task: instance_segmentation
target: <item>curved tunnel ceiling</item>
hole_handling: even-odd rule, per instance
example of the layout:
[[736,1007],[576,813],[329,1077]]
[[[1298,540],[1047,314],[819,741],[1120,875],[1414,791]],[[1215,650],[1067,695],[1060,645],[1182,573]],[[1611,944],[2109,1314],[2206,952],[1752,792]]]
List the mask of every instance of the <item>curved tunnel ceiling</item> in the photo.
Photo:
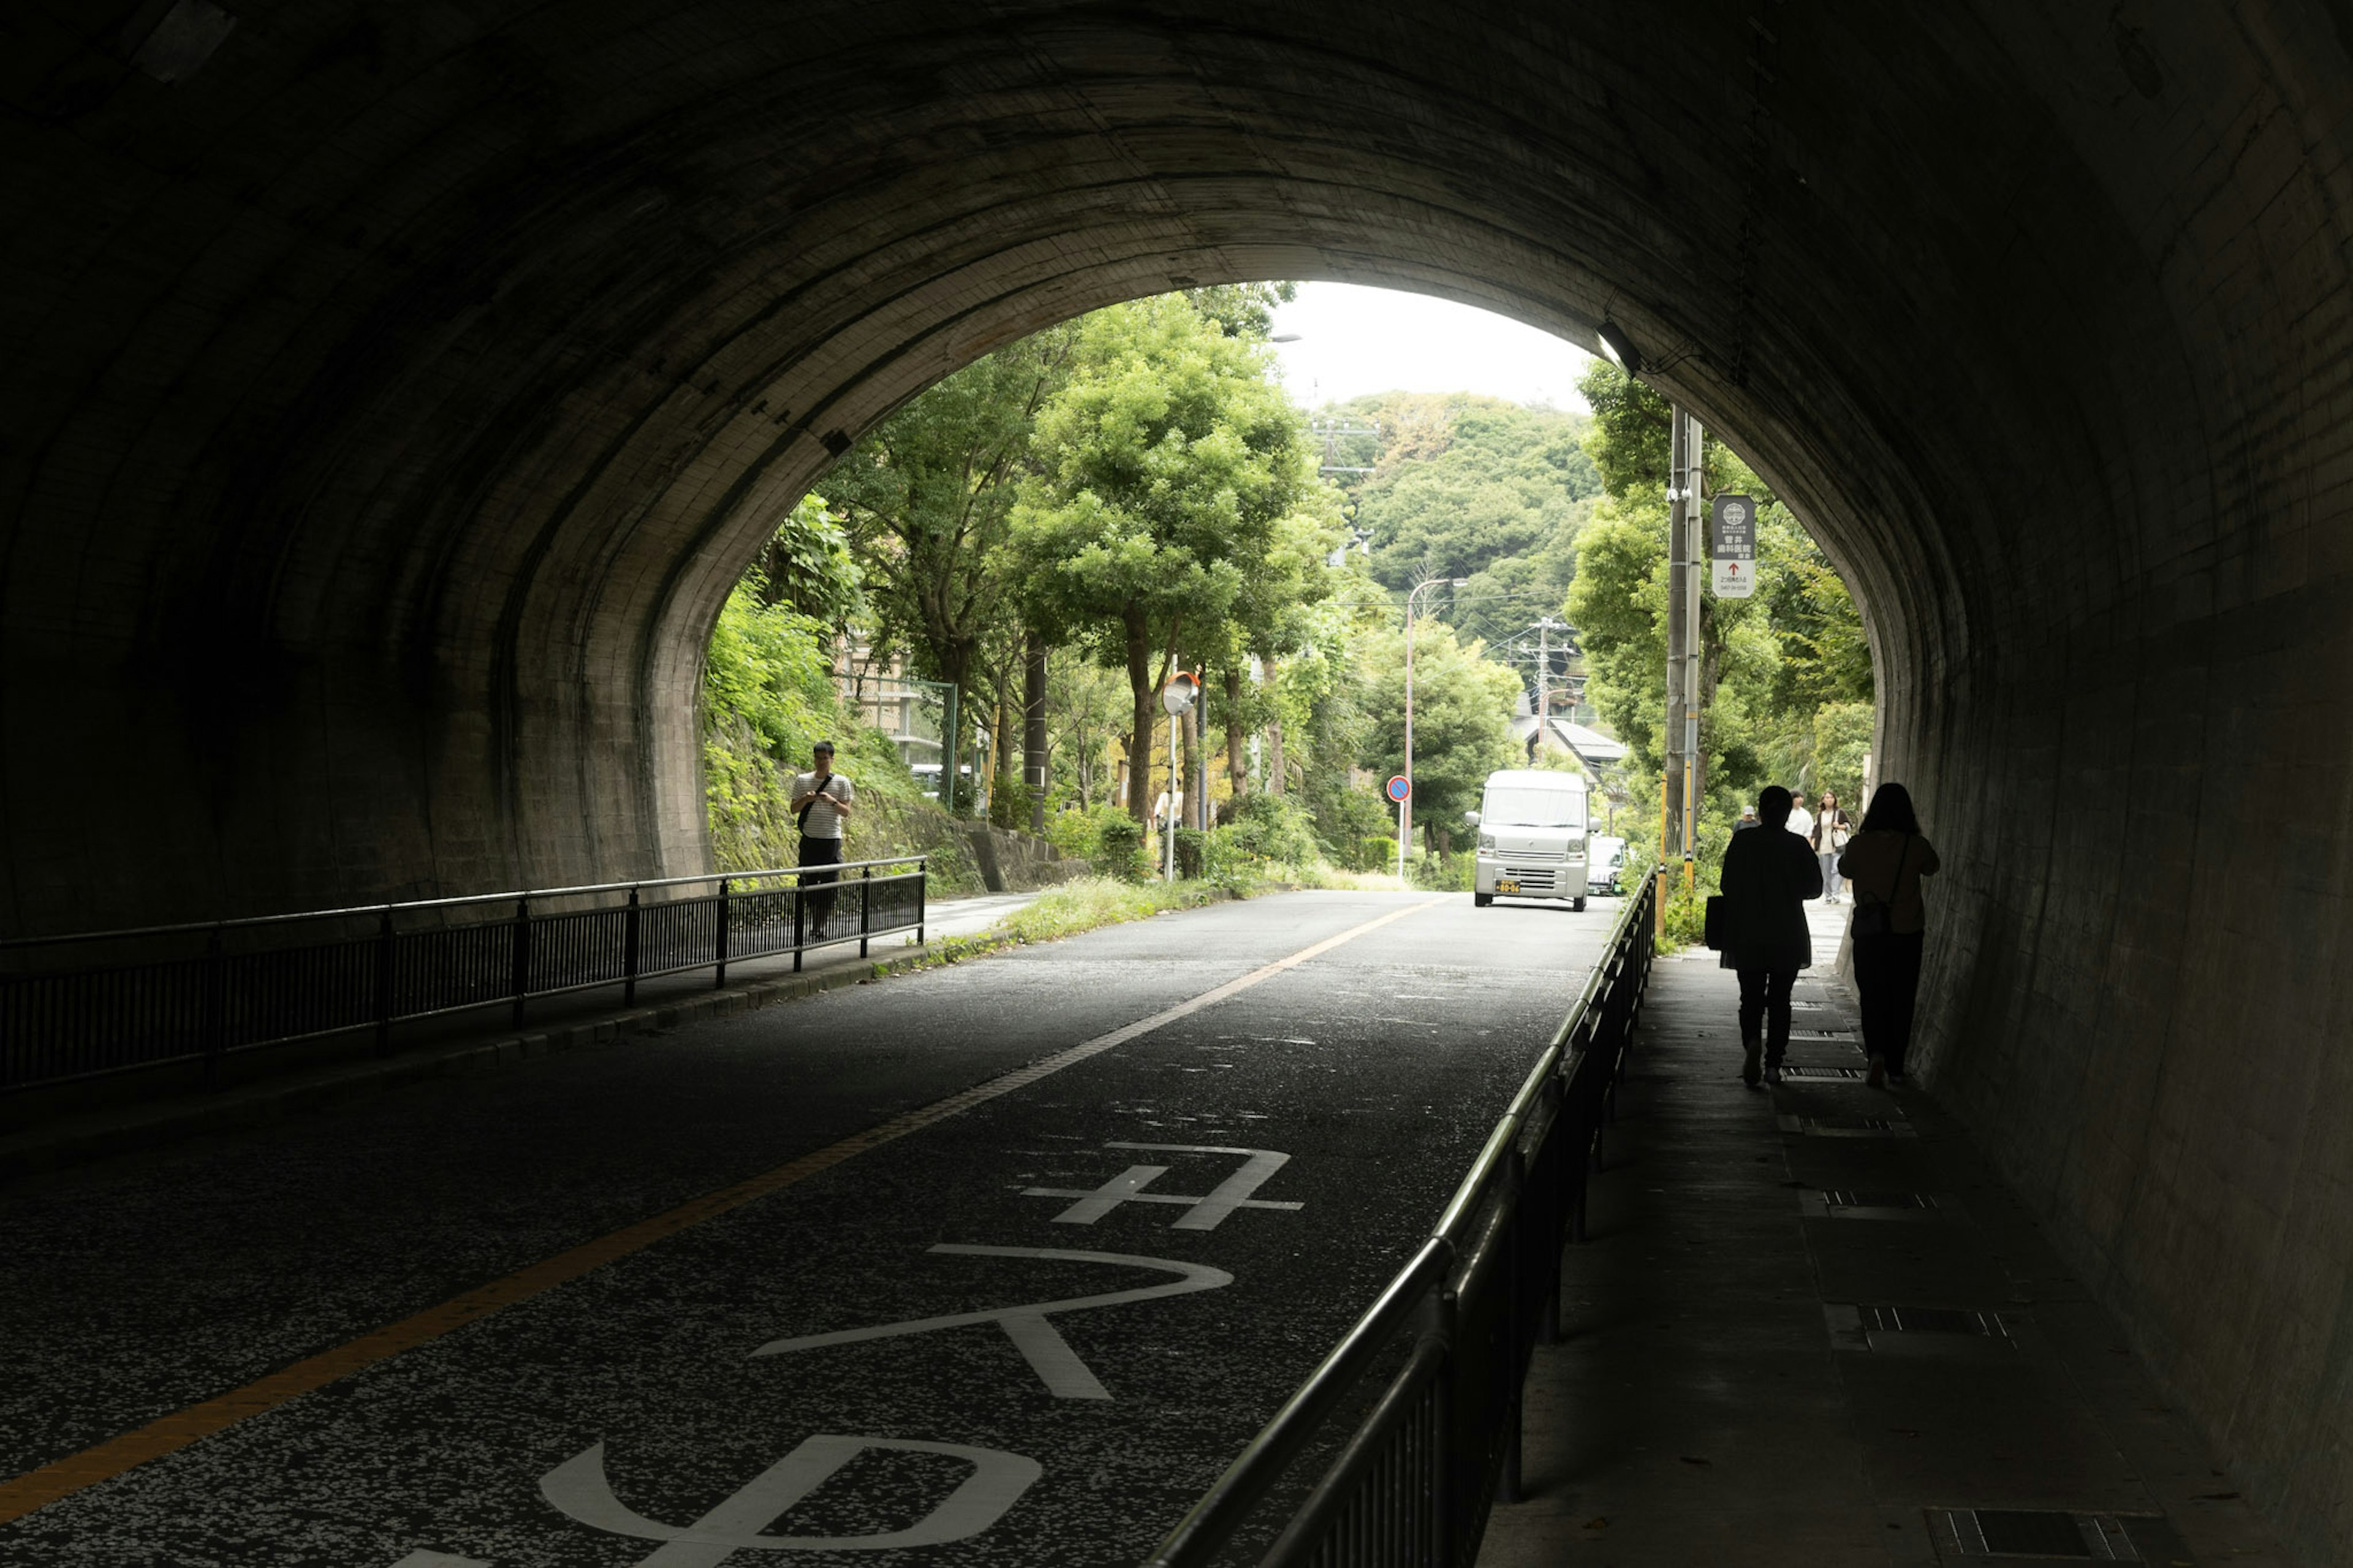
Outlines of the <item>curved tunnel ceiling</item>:
[[47,931],[702,868],[693,677],[714,607],[776,512],[885,410],[978,353],[1092,306],[1196,280],[1337,278],[1445,293],[1586,341],[1605,314],[1794,503],[1860,589],[1882,671],[1881,773],[1912,781],[1945,854],[1923,1007],[1930,1081],[1978,1130],[2255,1498],[2313,1563],[2353,1555],[2352,1420],[2344,1314],[2353,1247],[2344,972],[2353,792],[2341,715],[2353,701],[2352,18],[2327,0],[1947,4],[1341,5],[322,0],[28,0],[0,19],[5,288],[0,289],[0,822],[7,931]]
[[[2193,376],[2153,263],[2083,153],[2021,56],[2032,44],[2053,84],[2117,72],[2110,39],[1964,18],[1861,34],[1829,14],[1718,6],[1664,37],[1654,17],[1254,7],[734,5],[256,7],[188,79],[161,85],[110,58],[121,35],[53,36],[37,132],[38,275],[16,297],[26,361],[47,372],[11,400],[17,526],[5,589],[13,653],[121,668],[131,726],[177,734],[199,784],[168,835],[207,901],[246,907],[697,868],[702,841],[687,692],[708,620],[771,516],[876,416],[976,353],[1082,310],[1193,279],[1344,278],[1447,293],[1588,341],[1607,313],[1792,498],[1862,587],[1897,675],[1966,657],[1970,596],[2017,594],[2004,515],[2058,506],[2092,522],[2086,581],[2114,582],[2116,437],[2091,412],[2124,384],[2197,416]],[[109,915],[17,862],[16,921]],[[58,821],[60,803],[19,773],[7,780],[9,815]],[[2150,473],[2179,449],[2149,438],[2130,466]]]

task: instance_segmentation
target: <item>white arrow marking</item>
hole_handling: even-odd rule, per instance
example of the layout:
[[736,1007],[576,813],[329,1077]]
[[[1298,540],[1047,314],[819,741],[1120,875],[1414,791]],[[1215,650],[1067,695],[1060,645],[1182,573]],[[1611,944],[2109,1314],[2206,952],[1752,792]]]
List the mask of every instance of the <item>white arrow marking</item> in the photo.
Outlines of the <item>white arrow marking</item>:
[[755,1357],[904,1336],[993,1322],[1001,1327],[1055,1396],[1067,1398],[1109,1399],[1109,1393],[1048,1320],[1048,1314],[1090,1310],[1219,1288],[1231,1284],[1234,1277],[1224,1270],[1187,1262],[1088,1251],[941,1244],[927,1249],[934,1253],[1080,1262],[1149,1269],[1179,1276],[1176,1283],[774,1341],[751,1352]]
[[[961,1445],[838,1435],[815,1435],[688,1527],[674,1527],[639,1516],[616,1498],[604,1469],[604,1443],[597,1443],[542,1478],[541,1489],[547,1501],[575,1521],[614,1534],[668,1542],[640,1562],[637,1568],[717,1568],[737,1551],[872,1551],[939,1545],[966,1539],[991,1528],[1041,1475],[1041,1466],[1024,1456]],[[905,1530],[848,1537],[768,1535],[760,1532],[866,1449],[886,1449],[942,1455],[967,1461],[974,1470],[932,1512]]]

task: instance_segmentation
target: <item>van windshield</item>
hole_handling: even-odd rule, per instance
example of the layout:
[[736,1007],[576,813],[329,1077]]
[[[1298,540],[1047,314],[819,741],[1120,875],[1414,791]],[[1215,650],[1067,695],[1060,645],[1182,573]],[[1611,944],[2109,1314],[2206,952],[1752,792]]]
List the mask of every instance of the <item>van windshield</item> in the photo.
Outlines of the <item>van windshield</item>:
[[1529,785],[1491,785],[1486,792],[1481,816],[1482,826],[1504,826],[1579,828],[1584,825],[1585,797],[1581,792]]

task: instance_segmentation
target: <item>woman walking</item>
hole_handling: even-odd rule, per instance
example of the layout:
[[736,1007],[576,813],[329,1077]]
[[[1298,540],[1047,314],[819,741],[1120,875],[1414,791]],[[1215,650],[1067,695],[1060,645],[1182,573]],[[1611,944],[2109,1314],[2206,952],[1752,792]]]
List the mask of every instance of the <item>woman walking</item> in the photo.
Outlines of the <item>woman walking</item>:
[[1840,879],[1837,865],[1838,857],[1846,847],[1852,837],[1852,824],[1847,815],[1841,807],[1835,792],[1825,791],[1820,797],[1820,807],[1815,816],[1810,841],[1820,863],[1825,904],[1840,903]]
[[1808,841],[1784,830],[1793,805],[1791,793],[1778,785],[1762,790],[1755,808],[1762,831],[1732,834],[1720,873],[1724,944],[1721,965],[1736,971],[1740,988],[1739,1023],[1744,1052],[1743,1080],[1753,1088],[1763,1080],[1778,1084],[1790,1026],[1790,995],[1798,972],[1811,963],[1811,935],[1802,903],[1821,891],[1820,870]]
[[1903,1084],[1925,942],[1925,905],[1920,879],[1937,871],[1940,858],[1921,833],[1911,798],[1903,785],[1890,783],[1876,790],[1859,832],[1855,833],[1836,865],[1854,890],[1855,910],[1852,924],[1854,976],[1858,991],[1870,1085]]

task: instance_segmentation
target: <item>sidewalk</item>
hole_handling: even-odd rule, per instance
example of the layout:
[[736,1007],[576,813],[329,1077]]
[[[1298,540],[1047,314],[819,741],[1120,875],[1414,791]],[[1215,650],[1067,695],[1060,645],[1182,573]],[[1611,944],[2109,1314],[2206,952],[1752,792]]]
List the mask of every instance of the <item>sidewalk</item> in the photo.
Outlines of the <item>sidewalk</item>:
[[[229,1130],[263,1125],[422,1079],[492,1070],[538,1057],[598,1045],[706,1017],[726,1016],[871,978],[876,966],[922,956],[910,931],[875,938],[862,959],[855,938],[805,952],[798,973],[790,955],[732,963],[723,989],[708,969],[642,981],[634,1004],[624,1005],[618,984],[532,1001],[519,1027],[503,1005],[413,1023],[396,1031],[394,1054],[379,1058],[349,1042],[349,1054],[316,1066],[290,1069],[214,1091],[136,1100],[55,1117],[0,1136],[0,1180]],[[1039,897],[1035,891],[937,900],[926,909],[926,944],[977,934]]]
[[1538,1350],[1526,1391],[1525,1501],[1496,1506],[1479,1560],[1483,1568],[1550,1568],[1566,1561],[1609,1568],[1882,1568],[2087,1560],[2287,1567],[2288,1559],[2130,1358],[2107,1319],[2038,1236],[2032,1214],[1999,1182],[1923,1089],[1879,1092],[1863,1084],[1852,997],[1831,969],[1851,906],[1812,905],[1818,963],[1799,984],[1788,1081],[1753,1091],[1741,1084],[1735,977],[1696,949],[1658,964],[1591,1206],[1591,1240],[1571,1252],[1563,1289],[1564,1342]]

